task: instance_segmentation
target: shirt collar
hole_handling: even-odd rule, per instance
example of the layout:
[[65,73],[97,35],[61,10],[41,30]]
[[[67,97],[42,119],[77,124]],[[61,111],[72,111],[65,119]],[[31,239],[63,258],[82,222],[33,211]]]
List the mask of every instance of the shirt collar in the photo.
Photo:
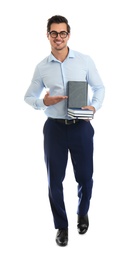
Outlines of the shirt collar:
[[[67,58],[74,58],[75,56],[74,51],[70,49],[69,48],[69,52]],[[48,62],[54,61],[58,61],[57,60],[53,55],[52,52],[48,57]]]

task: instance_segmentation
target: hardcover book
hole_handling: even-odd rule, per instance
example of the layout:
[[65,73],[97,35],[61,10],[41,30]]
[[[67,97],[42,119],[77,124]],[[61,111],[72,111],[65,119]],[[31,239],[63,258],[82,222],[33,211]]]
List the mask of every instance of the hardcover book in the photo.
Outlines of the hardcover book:
[[75,108],[72,109],[68,108],[68,115],[72,118],[85,119],[83,118],[93,119],[94,115],[94,114],[93,110],[83,109],[85,110],[79,109],[73,109]]
[[87,106],[88,96],[88,83],[85,81],[69,81],[67,87],[68,102],[67,104],[68,108],[81,108],[83,106]]
[[80,116],[82,115],[77,116],[73,116],[69,114],[68,114],[71,119],[82,119],[80,120],[84,119],[88,119],[91,120],[95,117],[94,116],[86,115]]
[[94,113],[94,111],[92,110],[87,109],[83,109],[79,108],[81,109],[77,108],[72,108],[74,109],[68,108],[68,112],[74,115],[78,114],[79,115],[93,115]]

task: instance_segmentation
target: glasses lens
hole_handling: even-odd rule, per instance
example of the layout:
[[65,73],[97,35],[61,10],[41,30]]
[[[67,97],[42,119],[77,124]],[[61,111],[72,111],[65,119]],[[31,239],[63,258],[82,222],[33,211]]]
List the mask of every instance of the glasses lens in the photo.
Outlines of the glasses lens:
[[53,32],[50,32],[50,34],[52,38],[56,38],[58,35],[59,34],[55,31],[51,31]]
[[61,39],[62,38],[66,38],[68,34],[67,32],[64,31],[60,32]]

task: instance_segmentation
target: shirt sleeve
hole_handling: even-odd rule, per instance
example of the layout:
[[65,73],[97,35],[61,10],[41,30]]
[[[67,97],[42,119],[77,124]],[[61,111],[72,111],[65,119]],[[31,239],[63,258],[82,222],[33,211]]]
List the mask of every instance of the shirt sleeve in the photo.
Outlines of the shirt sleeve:
[[48,107],[46,106],[45,106],[43,102],[43,98],[40,98],[40,96],[45,86],[44,85],[39,71],[38,64],[37,67],[35,69],[31,83],[25,94],[24,99],[24,101],[35,109],[40,110],[44,110]]
[[94,62],[92,59],[92,58],[89,57],[88,60],[88,68],[87,79],[88,83],[90,86],[93,94],[92,97],[91,103],[90,106],[91,104],[94,108],[95,106],[96,112],[102,105],[105,94],[105,88],[103,83],[98,72]]

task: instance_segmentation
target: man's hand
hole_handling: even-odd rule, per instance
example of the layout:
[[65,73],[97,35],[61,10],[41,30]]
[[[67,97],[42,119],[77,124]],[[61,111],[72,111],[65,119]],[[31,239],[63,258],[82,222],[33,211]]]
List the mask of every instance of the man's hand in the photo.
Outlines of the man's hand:
[[48,106],[56,104],[68,98],[68,96],[50,96],[50,94],[51,93],[47,92],[44,97],[43,101],[46,106]]
[[[94,107],[92,106],[85,106],[81,108],[84,109],[88,109],[93,111],[94,113],[94,115],[96,111]],[[85,121],[90,121],[92,119],[85,119]]]
[[83,109],[87,109],[92,110],[95,114],[96,111],[94,107],[92,106],[85,106],[81,108]]

